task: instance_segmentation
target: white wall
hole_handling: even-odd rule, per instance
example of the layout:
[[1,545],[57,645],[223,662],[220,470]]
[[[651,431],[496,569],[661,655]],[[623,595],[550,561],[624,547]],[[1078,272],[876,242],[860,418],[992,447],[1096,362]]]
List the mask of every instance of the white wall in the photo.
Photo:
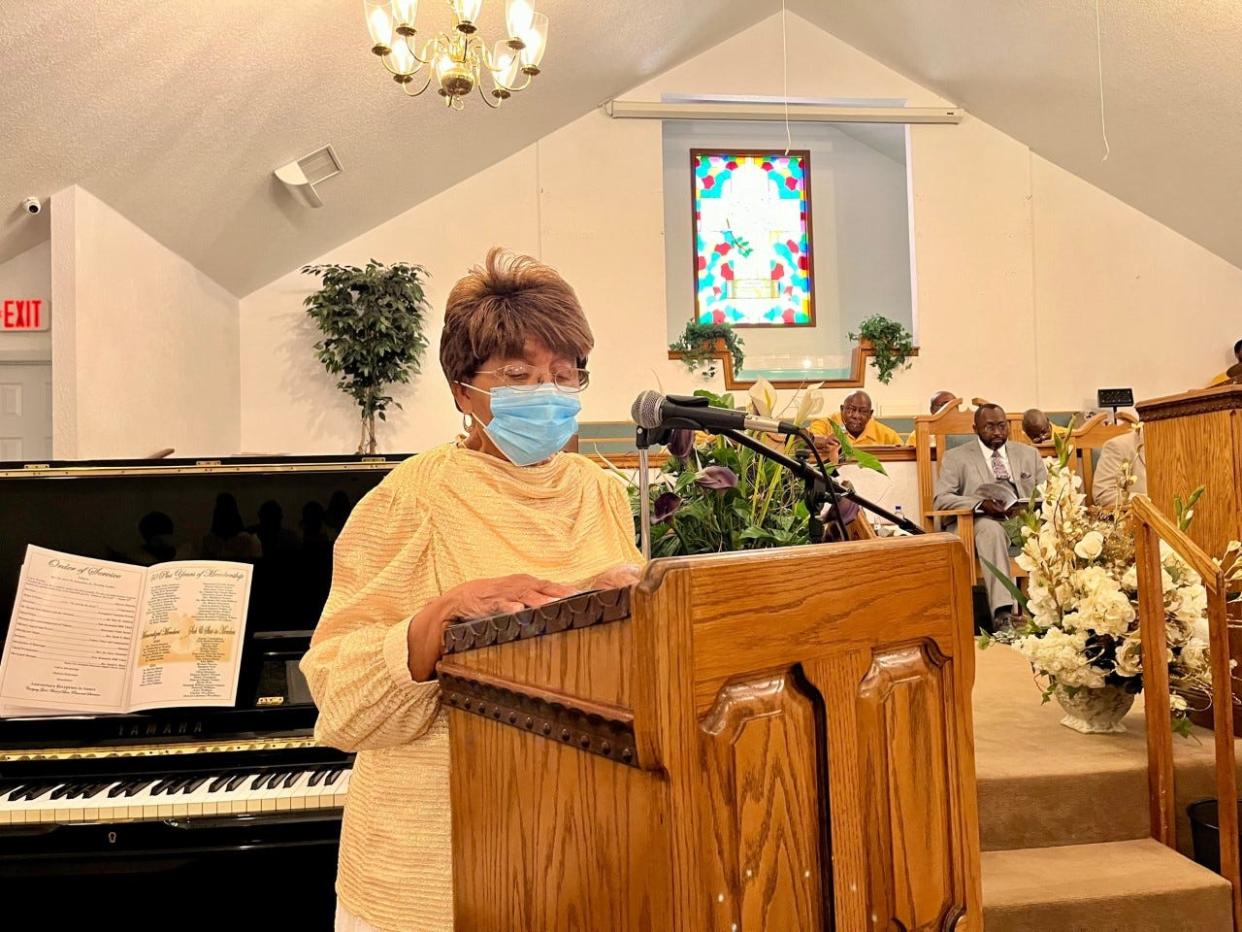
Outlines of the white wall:
[[53,327],[54,455],[58,458],[139,457],[166,447],[175,447],[177,455],[220,455],[236,452],[239,444],[239,337],[237,300],[219,285],[84,189],[74,186],[52,197],[52,290],[57,315]]
[[1134,386],[1139,399],[1205,386],[1208,380],[1235,362],[1231,347],[1242,335],[1242,270],[1039,156],[1031,156],[1039,366],[1039,396],[1049,409],[1071,409],[1094,397],[1097,386]]
[[[0,265],[0,302],[6,299],[39,299],[43,301],[41,312],[45,320],[52,321],[51,310],[51,274],[50,241],[45,241],[1,264]],[[33,332],[0,332],[0,362],[50,360],[52,348],[50,331]]]
[[[391,410],[388,422],[378,424],[377,437],[383,451],[417,451],[454,436],[462,424],[438,364],[438,335],[442,327],[444,302],[454,282],[472,265],[481,261],[490,245],[498,242],[531,254],[540,254],[537,153],[532,146],[324,256],[320,261],[362,265],[373,257],[385,262],[407,260],[425,265],[432,274],[426,291],[433,310],[428,328],[431,346],[423,360],[423,374],[393,393],[405,410]],[[302,306],[303,299],[318,287],[318,280],[295,271],[241,301],[241,444],[249,452],[285,453],[318,452],[348,453],[357,448],[360,421],[353,403],[335,389],[335,379],[326,374],[312,353],[317,334]]]
[[[867,383],[882,413],[922,412],[932,392],[946,388],[1016,407],[1074,408],[1086,402],[1098,385],[1131,385],[1140,398],[1197,386],[1222,369],[1239,329],[1242,272],[1099,190],[1055,168],[1003,133],[968,115],[960,125],[910,128],[919,359],[888,387]],[[532,253],[557,268],[578,290],[598,339],[584,416],[588,420],[625,420],[634,395],[653,385],[680,392],[704,384],[667,358],[661,125],[654,121],[615,121],[593,111],[511,157],[323,257],[320,261],[405,260],[424,263],[435,276],[430,294],[438,315],[449,286],[495,242]],[[349,451],[357,441],[354,411],[314,360],[300,304],[315,282],[294,273],[242,299],[242,441],[245,449],[281,451]],[[937,106],[946,102],[807,22],[791,16],[789,90],[794,97],[906,99],[911,106]],[[655,101],[663,94],[772,96],[781,94],[780,22],[775,16],[623,96]],[[417,450],[450,437],[458,421],[434,358],[436,322],[424,376],[401,396],[407,405],[380,434],[385,450]]]

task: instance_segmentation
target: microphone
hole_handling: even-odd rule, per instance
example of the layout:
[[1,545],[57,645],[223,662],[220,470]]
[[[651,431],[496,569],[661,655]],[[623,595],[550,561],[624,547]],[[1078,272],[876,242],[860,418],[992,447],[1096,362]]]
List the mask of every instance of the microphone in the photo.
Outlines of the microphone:
[[704,398],[671,395],[667,396],[653,390],[646,390],[638,395],[632,406],[631,416],[634,423],[648,430],[656,430],[666,426],[668,421],[687,421],[708,432],[718,432],[725,429],[744,430],[797,435],[802,431],[795,423],[750,414],[746,412],[709,406]]

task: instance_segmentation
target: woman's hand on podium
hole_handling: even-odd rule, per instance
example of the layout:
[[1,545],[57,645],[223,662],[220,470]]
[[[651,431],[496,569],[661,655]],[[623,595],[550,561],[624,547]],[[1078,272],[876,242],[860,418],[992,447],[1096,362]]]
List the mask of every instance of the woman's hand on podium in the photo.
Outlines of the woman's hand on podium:
[[637,564],[619,564],[597,575],[584,585],[584,589],[614,589],[623,588],[635,585],[638,581],[643,568]]
[[409,670],[414,680],[421,682],[429,679],[443,650],[443,630],[452,621],[514,612],[531,607],[537,607],[575,594],[578,590],[573,587],[523,574],[471,581],[449,590],[428,604],[410,620],[407,633]]

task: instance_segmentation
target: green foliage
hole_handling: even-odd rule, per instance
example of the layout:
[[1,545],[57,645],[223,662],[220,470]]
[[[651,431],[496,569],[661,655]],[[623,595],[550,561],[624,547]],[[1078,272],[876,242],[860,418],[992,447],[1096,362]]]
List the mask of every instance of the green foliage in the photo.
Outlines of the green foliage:
[[364,268],[334,264],[305,266],[301,272],[321,278],[322,288],[305,299],[304,305],[323,337],[315,346],[316,356],[329,374],[337,377],[337,387],[352,398],[359,407],[364,433],[358,452],[375,452],[374,419],[385,420],[389,405],[400,406],[387,391],[393,384],[408,383],[412,375],[420,372],[421,358],[429,343],[423,330],[429,306],[422,286],[427,274],[422,266],[400,263],[387,266],[373,259]]
[[1205,491],[1205,486],[1199,486],[1185,500],[1179,495],[1175,495],[1174,501],[1175,515],[1178,527],[1184,532],[1188,530],[1193,520],[1193,509]]
[[[768,548],[808,543],[809,512],[803,498],[802,484],[794,480],[783,468],[752,451],[721,438],[716,438],[696,448],[685,462],[670,458],[652,492],[656,496],[671,491],[682,501],[673,515],[652,526],[652,557]],[[723,491],[704,489],[695,480],[701,470],[711,466],[725,466],[739,478],[736,487]],[[639,506],[636,487],[631,497],[635,514]]]
[[870,340],[873,346],[872,363],[876,370],[879,381],[884,384],[890,384],[893,375],[899,368],[908,369],[910,365],[908,361],[914,351],[913,336],[899,323],[880,315],[874,315],[862,321],[857,332],[847,334],[850,341]]
[[989,572],[993,574],[1015,600],[1014,604],[1019,606],[1024,615],[1028,610],[1028,600],[1026,596],[1009,576],[1007,572],[1000,569],[985,558],[979,557],[981,561]]
[[[805,486],[784,468],[748,448],[721,437],[715,437],[690,448],[684,459],[672,455],[652,485],[649,506],[653,513],[651,552],[653,557],[781,547],[809,543],[809,511],[804,498]],[[735,403],[731,394],[718,395],[700,388],[694,395],[707,398],[712,406],[732,409]],[[704,485],[723,467],[737,477],[736,485],[724,489]],[[637,525],[640,506],[638,485],[631,484],[631,504]],[[791,440],[785,450],[789,456],[801,441]]]
[[735,246],[742,257],[747,258],[753,253],[753,248],[748,239],[739,235],[730,229],[726,234],[728,238]]
[[733,360],[733,371],[735,375],[741,370],[744,361],[743,342],[731,326],[724,324],[708,324],[692,319],[687,324],[678,340],[668,346],[670,350],[681,353],[683,362],[692,373],[702,366],[706,368],[706,376],[714,376],[718,358],[716,354],[716,341],[722,339]]
[[828,422],[841,446],[841,458],[843,462],[848,462],[882,474],[886,474],[883,464],[875,455],[854,445],[852,440],[841,424],[829,418]]

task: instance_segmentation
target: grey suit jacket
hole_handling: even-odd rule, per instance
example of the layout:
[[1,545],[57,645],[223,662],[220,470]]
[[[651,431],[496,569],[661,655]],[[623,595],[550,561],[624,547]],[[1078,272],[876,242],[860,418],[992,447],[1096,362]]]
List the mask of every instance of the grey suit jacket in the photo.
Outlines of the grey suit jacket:
[[[969,443],[953,448],[945,454],[935,488],[934,505],[937,510],[972,509],[982,500],[974,491],[981,485],[996,481],[990,462],[985,459],[978,441],[973,439]],[[1008,442],[1005,447],[1014,483],[1021,498],[1030,498],[1036,486],[1046,479],[1046,470],[1038,450],[1026,444]]]
[[1092,486],[1092,497],[1095,505],[1108,508],[1114,507],[1120,497],[1120,484],[1123,465],[1128,463],[1135,482],[1130,494],[1146,494],[1147,488],[1145,453],[1142,430],[1140,428],[1106,442],[1101,449],[1099,461],[1095,468]]

